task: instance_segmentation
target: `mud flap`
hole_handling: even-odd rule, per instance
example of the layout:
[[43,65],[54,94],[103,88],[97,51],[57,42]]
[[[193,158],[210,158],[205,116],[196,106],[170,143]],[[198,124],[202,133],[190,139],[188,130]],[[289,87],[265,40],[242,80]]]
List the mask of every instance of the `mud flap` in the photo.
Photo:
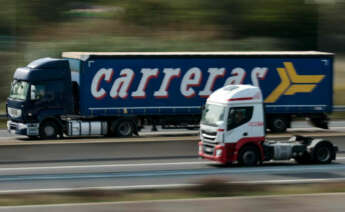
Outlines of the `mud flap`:
[[325,115],[318,117],[313,117],[309,118],[310,123],[314,126],[320,128],[324,129],[328,129],[328,120],[329,120],[327,116]]

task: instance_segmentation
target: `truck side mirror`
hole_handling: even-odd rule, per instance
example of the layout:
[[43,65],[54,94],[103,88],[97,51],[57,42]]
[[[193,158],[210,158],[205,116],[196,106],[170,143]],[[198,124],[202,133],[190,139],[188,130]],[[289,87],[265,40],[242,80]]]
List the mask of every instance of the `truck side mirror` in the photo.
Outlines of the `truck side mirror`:
[[33,100],[38,100],[39,98],[36,88],[36,86],[35,85],[31,85],[30,99]]

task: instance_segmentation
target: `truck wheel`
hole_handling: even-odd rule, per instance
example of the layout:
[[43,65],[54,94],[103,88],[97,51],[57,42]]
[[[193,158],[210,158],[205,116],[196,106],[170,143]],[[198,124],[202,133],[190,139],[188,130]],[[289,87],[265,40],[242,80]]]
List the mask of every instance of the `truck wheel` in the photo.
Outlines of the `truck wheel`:
[[248,147],[244,147],[240,150],[238,158],[238,161],[241,166],[254,166],[258,164],[259,158],[259,154],[258,149],[252,146],[246,146]]
[[45,139],[53,139],[57,138],[58,132],[58,128],[56,124],[52,121],[47,121],[42,123],[39,130],[40,138]]
[[288,127],[289,123],[288,119],[284,117],[272,117],[274,118],[270,118],[269,125],[269,129],[273,132],[285,132]]
[[315,147],[313,153],[314,158],[313,158],[315,163],[322,164],[327,164],[331,163],[332,159],[332,149],[333,151],[332,145],[325,143],[321,144],[320,144]]
[[129,120],[122,120],[118,122],[117,123],[115,127],[115,131],[114,129],[116,135],[121,137],[125,137],[132,136],[132,135],[134,131],[134,124]]

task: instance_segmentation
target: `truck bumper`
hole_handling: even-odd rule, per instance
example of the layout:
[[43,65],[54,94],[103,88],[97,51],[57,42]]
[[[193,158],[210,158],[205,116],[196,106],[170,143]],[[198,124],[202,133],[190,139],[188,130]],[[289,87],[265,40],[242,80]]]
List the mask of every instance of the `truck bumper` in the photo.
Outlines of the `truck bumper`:
[[227,164],[231,162],[227,160],[227,145],[216,145],[212,151],[211,155],[210,152],[205,149],[206,147],[204,146],[202,141],[200,141],[199,144],[199,156],[203,158],[219,162],[223,164]]
[[39,123],[20,123],[11,121],[7,121],[7,127],[10,134],[14,134],[32,136],[38,136],[39,134]]

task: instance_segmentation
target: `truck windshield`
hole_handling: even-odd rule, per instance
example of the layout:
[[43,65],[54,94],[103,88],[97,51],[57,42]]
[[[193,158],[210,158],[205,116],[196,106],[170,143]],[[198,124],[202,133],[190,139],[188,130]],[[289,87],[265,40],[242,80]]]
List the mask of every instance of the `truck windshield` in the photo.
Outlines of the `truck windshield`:
[[26,100],[28,90],[29,86],[29,83],[25,81],[14,80],[12,84],[9,98],[14,99],[22,100]]
[[201,124],[216,126],[217,126],[217,122],[218,122],[224,119],[224,113],[225,109],[223,106],[211,104],[206,104],[202,114]]

